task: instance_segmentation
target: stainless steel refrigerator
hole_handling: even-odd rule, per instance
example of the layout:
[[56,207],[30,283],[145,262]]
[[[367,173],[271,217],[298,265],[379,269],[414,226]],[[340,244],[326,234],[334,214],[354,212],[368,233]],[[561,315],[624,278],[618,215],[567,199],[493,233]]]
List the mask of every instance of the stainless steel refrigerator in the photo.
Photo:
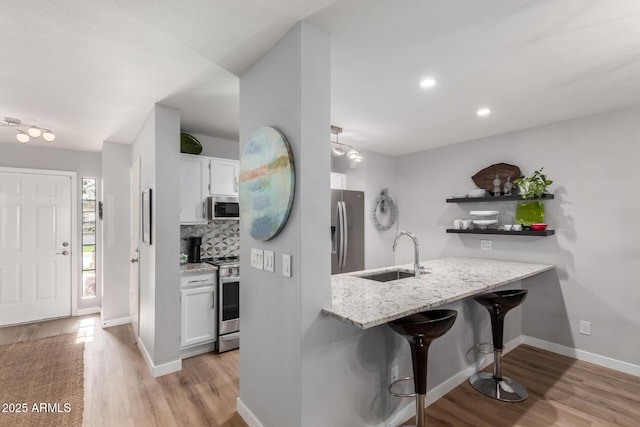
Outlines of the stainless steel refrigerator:
[[364,270],[364,192],[345,190],[331,190],[331,230],[332,274],[336,274],[360,270]]

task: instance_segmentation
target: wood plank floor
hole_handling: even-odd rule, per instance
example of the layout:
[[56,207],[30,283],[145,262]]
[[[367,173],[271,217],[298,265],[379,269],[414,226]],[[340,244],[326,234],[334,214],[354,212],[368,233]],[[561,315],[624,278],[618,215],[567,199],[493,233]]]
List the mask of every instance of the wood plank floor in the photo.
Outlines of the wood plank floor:
[[[0,345],[15,342],[74,332],[86,337],[85,356],[85,393],[84,426],[183,426],[248,427],[234,409],[238,393],[238,350],[221,354],[211,353],[183,360],[183,371],[153,379],[133,339],[130,327],[126,325],[102,329],[99,317],[94,315],[43,322],[0,329]],[[499,426],[579,426],[640,426],[640,379],[636,377],[527,346],[521,345],[503,357],[503,372],[526,385],[530,397],[522,403],[506,403],[493,400],[479,394],[466,382],[426,409],[428,426]]]
[[248,427],[235,410],[238,386],[239,355],[237,350],[220,354],[210,353],[183,360],[183,371],[154,379],[138,349],[129,325],[101,329],[99,316],[93,315],[10,327],[0,329],[0,345],[73,332],[86,336],[85,351],[85,392],[83,426],[149,426],[176,427],[183,426]]
[[521,345],[503,357],[503,375],[516,379],[528,388],[529,396],[525,401],[518,403],[500,402],[482,395],[473,389],[468,380],[427,408],[427,426],[471,426],[475,427],[522,426],[546,427],[551,426],[583,427],[596,426],[640,426],[640,378],[525,345]]

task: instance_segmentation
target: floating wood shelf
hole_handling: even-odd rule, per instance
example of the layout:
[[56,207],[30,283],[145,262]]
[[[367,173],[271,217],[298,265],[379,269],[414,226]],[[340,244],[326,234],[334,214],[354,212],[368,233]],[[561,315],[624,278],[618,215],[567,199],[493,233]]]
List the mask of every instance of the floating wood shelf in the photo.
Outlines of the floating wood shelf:
[[[446,199],[446,203],[458,203],[481,202],[490,202],[513,201],[525,201],[520,195],[511,195],[507,196],[491,196],[475,197],[453,198]],[[527,199],[526,201],[546,200],[554,199],[554,195],[545,193],[540,199]]]
[[510,235],[533,236],[549,236],[555,234],[555,230],[551,230],[547,229],[542,231],[527,230],[515,231],[510,231],[495,229],[475,229],[469,230],[447,229],[446,231],[447,233],[468,234],[480,234],[503,235]]

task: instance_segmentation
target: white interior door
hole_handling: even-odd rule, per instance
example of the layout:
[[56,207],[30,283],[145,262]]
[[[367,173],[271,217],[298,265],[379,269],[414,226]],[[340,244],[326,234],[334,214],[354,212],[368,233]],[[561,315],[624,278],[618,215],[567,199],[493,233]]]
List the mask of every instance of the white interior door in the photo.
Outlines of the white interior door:
[[71,227],[71,176],[0,171],[0,325],[15,324],[71,315],[71,270],[72,266]]
[[131,259],[130,270],[130,314],[135,340],[139,335],[139,257],[140,235],[140,171],[140,159],[138,158],[131,167],[130,172],[130,222],[131,226],[130,230],[130,255]]

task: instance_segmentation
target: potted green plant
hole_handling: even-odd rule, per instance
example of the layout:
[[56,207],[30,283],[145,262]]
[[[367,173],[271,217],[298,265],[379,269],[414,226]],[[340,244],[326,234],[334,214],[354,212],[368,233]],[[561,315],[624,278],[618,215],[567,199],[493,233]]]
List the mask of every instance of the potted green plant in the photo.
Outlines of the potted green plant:
[[543,166],[540,169],[535,171],[528,177],[517,178],[513,180],[520,190],[520,195],[525,200],[517,203],[515,217],[516,224],[521,224],[525,227],[529,227],[533,224],[538,223],[544,223],[545,212],[543,203],[541,200],[544,194],[548,192],[548,188],[553,182],[543,172]]

